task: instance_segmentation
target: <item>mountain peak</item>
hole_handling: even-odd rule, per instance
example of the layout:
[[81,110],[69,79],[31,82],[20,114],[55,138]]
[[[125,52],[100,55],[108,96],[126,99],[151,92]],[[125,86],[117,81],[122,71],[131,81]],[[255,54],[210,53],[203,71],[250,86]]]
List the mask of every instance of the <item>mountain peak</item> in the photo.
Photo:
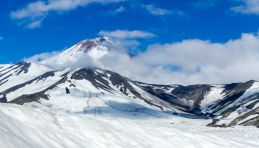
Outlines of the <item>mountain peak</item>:
[[109,38],[105,37],[101,37],[101,38],[88,39],[80,41],[71,47],[58,54],[43,61],[41,63],[50,67],[60,69],[60,67],[63,68],[68,66],[74,68],[90,66],[98,59],[99,59],[108,54],[112,49],[116,47],[116,46]]
[[109,45],[110,47],[113,43],[106,37],[101,37],[103,38],[98,38],[83,40],[69,48],[65,51],[63,53],[67,55],[67,54],[71,56],[79,54],[87,54],[93,58],[99,58],[103,56],[108,53],[109,49]]

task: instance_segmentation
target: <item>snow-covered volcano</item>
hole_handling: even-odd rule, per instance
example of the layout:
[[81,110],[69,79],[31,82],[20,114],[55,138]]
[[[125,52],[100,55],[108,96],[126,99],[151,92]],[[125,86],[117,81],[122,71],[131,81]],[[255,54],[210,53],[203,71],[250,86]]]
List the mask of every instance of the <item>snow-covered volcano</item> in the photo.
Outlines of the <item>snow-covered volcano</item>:
[[[169,147],[240,147],[259,147],[259,139],[256,127],[259,127],[259,81],[249,81],[242,83],[237,83],[217,85],[192,85],[188,86],[176,85],[156,85],[137,82],[112,71],[94,67],[83,67],[88,62],[93,62],[109,53],[114,45],[106,38],[97,38],[80,42],[57,55],[40,63],[28,62],[21,62],[14,64],[0,64],[0,98],[5,96],[9,104],[0,104],[0,147],[124,147]],[[213,127],[238,127],[242,125],[251,127],[219,129]],[[70,67],[82,63],[82,68],[67,68]],[[53,64],[62,68],[53,67]]]
[[118,48],[110,39],[106,37],[101,38],[87,39],[80,42],[74,45],[60,53],[52,57],[41,62],[42,64],[57,68],[58,69],[66,67],[74,68],[83,67],[88,67],[95,66],[99,65],[98,60],[108,54],[109,54],[110,51]]
[[100,58],[108,53],[110,49],[113,45],[113,43],[106,37],[102,37],[104,38],[99,38],[84,40],[78,43],[61,53],[62,56],[75,56],[79,54],[86,54],[90,56],[92,58],[96,59]]

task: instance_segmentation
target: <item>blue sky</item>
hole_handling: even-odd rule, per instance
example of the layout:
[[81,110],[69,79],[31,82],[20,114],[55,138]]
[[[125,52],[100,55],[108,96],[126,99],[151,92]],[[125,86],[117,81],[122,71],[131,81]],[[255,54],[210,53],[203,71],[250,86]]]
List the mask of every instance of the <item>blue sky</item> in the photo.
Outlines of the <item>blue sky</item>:
[[[194,39],[209,40],[213,42],[218,42],[222,43],[232,39],[239,39],[242,33],[256,33],[258,30],[259,16],[257,11],[247,12],[243,10],[233,8],[249,7],[248,3],[244,0],[150,0],[146,0],[104,1],[86,0],[88,3],[80,5],[76,5],[72,8],[55,8],[38,12],[35,10],[28,11],[28,5],[38,2],[35,0],[14,0],[10,1],[0,1],[0,63],[15,62],[27,57],[40,53],[63,49],[83,39],[96,37],[100,31],[127,30],[138,30],[151,33],[155,35],[154,37],[138,39],[141,43],[137,50],[145,51],[150,44],[160,43],[161,44],[178,42],[187,39]],[[40,0],[45,6],[49,5],[54,1],[61,1],[59,0]],[[27,9],[28,13],[26,16],[16,16],[22,11]]]
[[[90,65],[96,67],[101,65],[102,68],[109,69],[119,73],[132,79],[150,83],[179,84],[186,84],[209,83],[213,84],[239,82],[247,81],[252,79],[259,80],[259,0],[12,0],[12,1],[0,1],[0,63],[14,63],[25,59],[38,62],[38,59],[42,59],[50,57],[84,39],[105,36],[109,37],[114,41],[126,49],[130,54],[113,50],[107,55],[100,58],[97,65]],[[80,65],[90,59],[78,59],[73,65]],[[59,63],[58,61],[53,61],[52,64]]]

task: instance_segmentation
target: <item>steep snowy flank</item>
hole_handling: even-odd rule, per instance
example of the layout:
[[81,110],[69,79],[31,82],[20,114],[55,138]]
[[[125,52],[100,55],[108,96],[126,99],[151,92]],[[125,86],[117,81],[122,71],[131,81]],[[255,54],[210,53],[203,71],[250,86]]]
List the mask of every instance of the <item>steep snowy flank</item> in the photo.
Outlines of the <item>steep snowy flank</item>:
[[204,112],[202,113],[211,113],[210,107],[214,104],[218,102],[222,99],[224,98],[224,92],[223,94],[224,86],[225,85],[216,85],[212,86],[210,91],[205,96],[205,97],[201,102],[200,106],[202,111]]
[[[56,104],[62,107],[62,101],[58,95],[64,93],[66,88],[70,89],[71,94],[71,98],[78,98],[94,97],[98,98],[97,100],[104,102],[112,102],[115,97],[117,101],[127,101],[134,102],[137,104],[158,110],[161,110],[170,112],[174,112],[174,108],[172,108],[170,104],[154,96],[143,90],[136,85],[129,79],[118,74],[113,72],[96,68],[84,68],[86,69],[72,70],[68,69],[56,71],[51,70],[50,68],[48,72],[42,71],[42,73],[37,76],[29,77],[28,74],[26,75],[28,79],[23,79],[23,75],[18,75],[14,78],[23,80],[18,82],[18,84],[9,85],[3,85],[1,94],[5,94],[9,102],[13,103],[22,104],[36,101],[37,102],[51,102],[59,101],[60,104]],[[77,104],[81,104],[82,107],[76,109],[84,110],[87,106],[86,104],[81,102],[85,102],[85,99],[79,100],[81,99],[77,99]],[[28,73],[34,69],[28,68]],[[64,106],[63,109],[67,109]],[[35,63],[32,65],[36,65]]]
[[16,64],[10,65],[4,65],[3,68],[0,69],[0,92],[1,92],[5,89],[21,84],[30,80],[46,72],[50,71],[50,69],[49,68],[45,66],[40,64],[24,62],[21,62]]
[[242,91],[241,94],[239,93],[241,96],[234,100],[230,103],[226,103],[229,104],[223,108],[215,113],[215,118],[212,124],[209,125],[214,126],[223,126],[244,125],[253,125],[259,127],[259,99],[259,82],[251,81],[248,82],[241,85],[241,87],[243,87],[249,84],[250,87],[247,89]]

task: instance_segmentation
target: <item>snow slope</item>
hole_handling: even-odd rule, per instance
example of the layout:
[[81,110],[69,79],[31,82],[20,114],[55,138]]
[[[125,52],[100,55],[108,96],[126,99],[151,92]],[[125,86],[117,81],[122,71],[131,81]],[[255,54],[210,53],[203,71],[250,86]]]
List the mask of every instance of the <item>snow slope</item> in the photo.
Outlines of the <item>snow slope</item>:
[[210,112],[209,106],[211,106],[212,105],[224,98],[224,94],[222,94],[222,93],[224,89],[224,85],[214,85],[205,97],[201,102],[200,107],[201,105],[202,110],[206,112]]
[[4,91],[6,88],[10,88],[17,85],[21,84],[30,80],[42,74],[51,70],[51,69],[43,65],[36,63],[30,62],[32,63],[23,62],[19,62],[21,63],[13,64],[14,65],[9,64],[0,69],[0,92]]
[[136,113],[128,112],[123,112],[111,109],[109,114],[103,114],[98,112],[94,113],[90,112],[82,113],[70,113],[57,110],[38,104],[31,103],[23,106],[8,104],[0,104],[0,116],[1,120],[0,125],[0,147],[13,148],[19,147],[20,148],[45,148],[49,147],[62,148],[66,147],[89,148],[130,148],[134,147],[167,148],[177,147],[182,148],[232,148],[244,148],[242,147],[252,148],[259,147],[259,131],[253,127],[247,127],[227,128],[223,129],[204,126],[204,121],[199,119],[188,119],[175,116],[171,116],[151,111],[149,115],[143,114],[144,115],[135,116]]

